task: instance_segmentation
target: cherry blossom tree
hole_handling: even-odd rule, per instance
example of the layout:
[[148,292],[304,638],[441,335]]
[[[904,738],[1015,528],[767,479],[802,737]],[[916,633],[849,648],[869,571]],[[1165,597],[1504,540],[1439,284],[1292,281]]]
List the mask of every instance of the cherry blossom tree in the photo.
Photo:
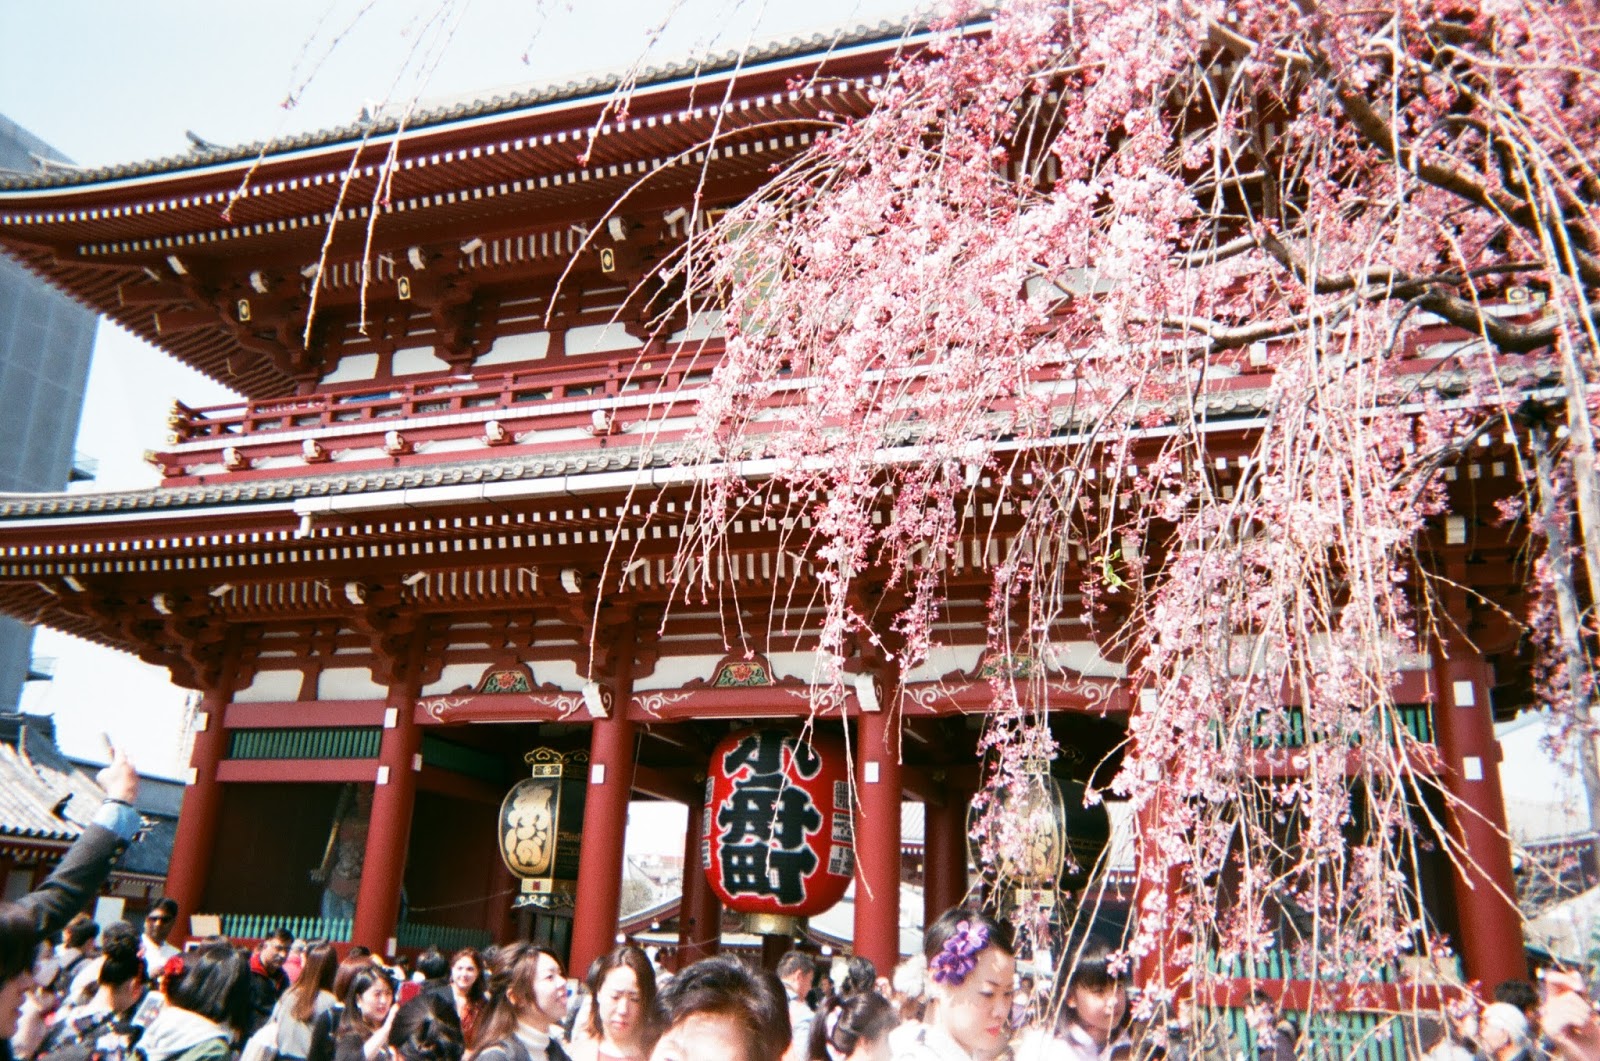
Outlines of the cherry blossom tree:
[[[1140,1002],[1152,1011],[1229,964],[1285,951],[1311,981],[1356,981],[1437,944],[1409,871],[1418,844],[1442,844],[1457,863],[1473,858],[1424,809],[1445,798],[1403,725],[1395,692],[1399,662],[1471,638],[1444,600],[1457,589],[1435,561],[1453,467],[1479,439],[1515,434],[1526,492],[1502,506],[1503,533],[1527,541],[1536,605],[1517,617],[1537,646],[1540,688],[1588,741],[1600,568],[1600,510],[1593,430],[1600,349],[1600,229],[1597,225],[1600,13],[1595,4],[1500,0],[1260,3],[1195,0],[1012,0],[991,11],[958,2],[931,42],[908,48],[866,118],[838,122],[810,151],[686,246],[678,262],[691,308],[726,307],[727,349],[686,460],[730,470],[707,483],[683,539],[683,558],[713,559],[734,520],[804,508],[786,543],[820,568],[816,615],[832,681],[867,648],[914,667],[937,645],[953,555],[966,538],[993,544],[990,647],[1044,660],[1080,621],[1139,693],[1119,771],[1106,785],[1139,815],[1143,890],[1128,960],[1159,954],[1170,970]],[[1001,787],[1050,747],[1047,682],[1002,676],[986,744]],[[735,473],[750,458],[768,459],[764,478]]]

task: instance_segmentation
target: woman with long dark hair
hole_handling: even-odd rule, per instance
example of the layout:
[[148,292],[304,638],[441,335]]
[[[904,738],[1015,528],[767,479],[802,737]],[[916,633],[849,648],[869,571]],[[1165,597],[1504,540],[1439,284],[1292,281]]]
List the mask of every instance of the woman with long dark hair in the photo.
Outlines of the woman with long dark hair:
[[449,1002],[453,1005],[459,1021],[461,1035],[468,1050],[477,1045],[476,1032],[487,1002],[486,970],[483,958],[476,949],[469,947],[458,951],[452,958],[448,974]]
[[252,997],[247,958],[225,941],[208,945],[195,954],[182,955],[169,961],[164,980],[166,1003],[142,1036],[138,1046],[149,1061],[228,1061],[234,1040],[240,1037],[252,1018]]
[[561,961],[548,951],[524,941],[499,950],[490,968],[488,1004],[477,1036],[481,1045],[471,1056],[471,1061],[571,1061],[567,1053],[551,1035],[551,1030],[566,1014],[566,983]]
[[380,1061],[388,1054],[388,1038],[394,1016],[394,986],[386,971],[369,962],[365,967],[356,969],[350,978],[342,999],[343,1012],[336,1027],[334,1061]]
[[643,951],[635,946],[621,946],[603,956],[592,965],[586,983],[592,999],[584,1036],[573,1043],[572,1056],[575,1061],[643,1061],[647,1057],[646,1020],[654,1005],[656,990],[653,965]]
[[272,1018],[278,1025],[276,1044],[278,1056],[293,1061],[304,1061],[310,1054],[314,1027],[318,1017],[337,1007],[337,996],[332,992],[339,963],[336,949],[328,941],[315,941],[306,948],[299,977],[278,1002]]

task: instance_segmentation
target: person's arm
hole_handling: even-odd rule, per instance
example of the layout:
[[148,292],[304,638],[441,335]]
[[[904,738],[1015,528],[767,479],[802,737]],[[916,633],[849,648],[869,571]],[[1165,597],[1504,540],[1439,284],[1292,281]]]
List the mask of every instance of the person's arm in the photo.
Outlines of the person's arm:
[[31,913],[41,937],[57,932],[96,894],[109,875],[113,864],[139,829],[141,819],[132,805],[138,794],[138,774],[121,750],[113,749],[112,762],[98,774],[97,779],[108,797],[55,869],[38,889],[17,901]]
[[362,1055],[365,1061],[379,1061],[388,1054],[390,1034],[399,1006],[391,1005],[383,1022],[366,1040],[362,1045]]

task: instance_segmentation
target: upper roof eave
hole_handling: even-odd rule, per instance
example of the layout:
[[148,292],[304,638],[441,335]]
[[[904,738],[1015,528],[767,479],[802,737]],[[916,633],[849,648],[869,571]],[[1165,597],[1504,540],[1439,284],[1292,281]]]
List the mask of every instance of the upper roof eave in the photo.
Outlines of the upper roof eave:
[[[97,168],[64,170],[20,177],[0,175],[0,201],[26,202],[38,197],[125,188],[179,176],[214,176],[264,161],[293,162],[348,149],[356,144],[384,145],[397,136],[413,136],[468,129],[516,115],[552,115],[604,101],[622,86],[625,74],[607,74],[475,100],[439,106],[412,114],[402,132],[397,118],[384,118],[369,126],[357,122],[266,143],[260,142]],[[697,62],[684,61],[646,69],[633,78],[635,100],[646,94],[663,93],[817,62],[821,59],[840,60],[881,51],[887,53],[931,39],[935,34],[919,19],[856,27],[829,37],[819,34],[786,40]]]

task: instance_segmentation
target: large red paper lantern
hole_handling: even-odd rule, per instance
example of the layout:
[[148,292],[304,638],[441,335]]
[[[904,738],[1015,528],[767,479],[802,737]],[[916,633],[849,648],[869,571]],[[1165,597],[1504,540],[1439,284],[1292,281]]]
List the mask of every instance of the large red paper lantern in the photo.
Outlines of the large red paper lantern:
[[711,888],[727,908],[745,915],[747,930],[763,934],[794,934],[800,919],[824,912],[841,899],[854,873],[853,828],[845,751],[841,741],[815,734],[803,740],[778,728],[750,728],[730,734],[714,749],[708,771],[702,858]]

